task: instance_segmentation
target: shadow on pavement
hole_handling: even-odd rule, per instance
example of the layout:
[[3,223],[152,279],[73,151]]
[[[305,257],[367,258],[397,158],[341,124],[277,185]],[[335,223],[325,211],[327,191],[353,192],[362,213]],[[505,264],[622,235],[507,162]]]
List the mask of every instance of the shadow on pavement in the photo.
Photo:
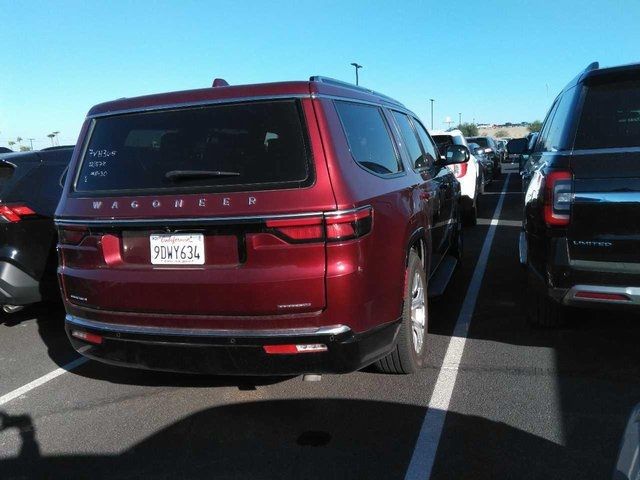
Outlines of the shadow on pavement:
[[[41,453],[36,442],[37,435],[30,421],[4,415],[3,429],[18,428],[23,446],[18,456],[0,461],[1,478],[176,478],[257,479],[270,478],[313,479],[317,478],[382,479],[403,479],[425,412],[424,408],[404,404],[357,400],[316,399],[255,402],[229,405],[207,409],[185,418],[115,455],[49,455]],[[483,477],[504,478],[552,478],[559,464],[567,461],[563,447],[504,424],[448,412],[448,421],[464,437],[446,453],[455,457],[454,470],[447,471],[444,477],[458,479]],[[499,442],[516,446],[511,455],[495,458],[494,449]]]

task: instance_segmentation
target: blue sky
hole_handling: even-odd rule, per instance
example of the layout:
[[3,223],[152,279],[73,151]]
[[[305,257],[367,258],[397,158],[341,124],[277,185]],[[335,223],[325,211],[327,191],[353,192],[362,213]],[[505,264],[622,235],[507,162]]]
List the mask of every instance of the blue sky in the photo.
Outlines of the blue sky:
[[445,115],[457,120],[460,111],[464,121],[498,122],[542,119],[552,99],[564,84],[594,59],[608,65],[640,61],[639,1],[610,2],[555,0],[522,1],[516,0],[393,2],[356,1],[164,2],[124,1],[94,2],[19,2],[0,0],[2,57],[0,79],[0,146],[17,136],[35,138],[34,147],[47,146],[46,133],[59,130],[62,143],[74,143],[85,113],[94,104],[114,98],[207,86],[218,75],[235,84],[304,79],[315,73],[353,82],[354,74],[350,62],[362,63],[361,84],[397,98],[430,124],[429,98],[435,98],[435,128],[442,128]]

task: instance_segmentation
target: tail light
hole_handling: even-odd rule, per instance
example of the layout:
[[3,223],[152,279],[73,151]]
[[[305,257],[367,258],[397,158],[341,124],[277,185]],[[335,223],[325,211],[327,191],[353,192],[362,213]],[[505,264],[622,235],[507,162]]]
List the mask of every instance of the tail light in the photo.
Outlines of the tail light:
[[456,178],[460,178],[465,176],[467,172],[468,167],[468,163],[463,163],[459,164],[454,164],[453,167],[453,172]]
[[361,237],[367,234],[371,231],[373,223],[373,211],[371,207],[365,207],[357,210],[342,212],[328,213],[323,216],[270,220],[266,222],[267,228],[276,235],[292,243],[313,242],[326,240],[332,242],[349,240]]
[[24,217],[33,216],[37,213],[27,206],[23,204],[19,204],[15,205],[0,205],[0,223],[13,223],[18,222]]
[[288,241],[295,243],[298,242],[311,242],[324,240],[323,220],[321,216],[309,217],[286,219],[270,220],[266,222],[267,228],[272,229],[273,233]]
[[373,224],[373,211],[371,207],[367,207],[355,211],[328,215],[325,216],[327,239],[329,241],[343,241],[361,237],[367,234],[371,231]]
[[570,212],[572,197],[572,175],[570,171],[560,170],[562,171],[551,171],[546,175],[544,198],[544,218],[547,225],[552,226],[565,226],[569,224],[570,220]]
[[88,229],[84,227],[66,227],[58,229],[58,235],[59,243],[69,245],[76,245],[80,244],[83,239],[89,234]]

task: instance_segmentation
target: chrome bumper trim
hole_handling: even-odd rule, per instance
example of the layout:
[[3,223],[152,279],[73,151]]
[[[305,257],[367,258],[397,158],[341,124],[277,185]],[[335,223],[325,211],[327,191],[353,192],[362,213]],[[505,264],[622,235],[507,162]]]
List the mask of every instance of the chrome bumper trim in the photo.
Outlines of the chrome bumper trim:
[[[586,285],[575,285],[567,292],[563,298],[562,303],[566,305],[582,305],[588,303],[597,303],[613,305],[635,305],[640,306],[640,287],[608,286]],[[574,296],[579,292],[591,292],[598,293],[619,294],[627,296],[630,300],[620,300],[600,299],[582,298]]]
[[67,314],[65,318],[67,323],[80,327],[112,333],[178,336],[211,337],[287,337],[324,335],[330,336],[352,332],[347,325],[339,325],[320,327],[285,329],[253,330],[195,329],[174,328],[131,325],[124,325],[94,321]]

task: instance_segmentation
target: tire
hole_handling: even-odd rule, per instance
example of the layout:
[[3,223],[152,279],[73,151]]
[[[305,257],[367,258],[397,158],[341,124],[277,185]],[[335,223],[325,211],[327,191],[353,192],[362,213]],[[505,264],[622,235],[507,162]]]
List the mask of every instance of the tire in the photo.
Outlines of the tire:
[[[406,273],[407,283],[405,287],[401,325],[395,348],[390,354],[375,363],[377,368],[381,373],[396,374],[410,374],[425,366],[426,362],[426,345],[428,325],[428,312],[426,278],[421,259],[413,248],[409,254]],[[416,284],[418,279],[421,283],[423,308],[422,313],[423,328],[422,333],[422,339],[418,347],[414,335],[412,317],[412,303],[414,303],[414,296],[417,292]],[[416,311],[418,318],[420,312]]]
[[533,288],[532,289],[528,283],[526,292],[528,292],[527,318],[529,323],[534,327],[551,328],[555,328],[563,326],[566,322],[566,311],[563,306],[547,296]]
[[465,202],[463,214],[463,222],[465,226],[473,226],[477,225],[477,203],[478,197],[476,193],[476,198],[472,201],[470,200]]

